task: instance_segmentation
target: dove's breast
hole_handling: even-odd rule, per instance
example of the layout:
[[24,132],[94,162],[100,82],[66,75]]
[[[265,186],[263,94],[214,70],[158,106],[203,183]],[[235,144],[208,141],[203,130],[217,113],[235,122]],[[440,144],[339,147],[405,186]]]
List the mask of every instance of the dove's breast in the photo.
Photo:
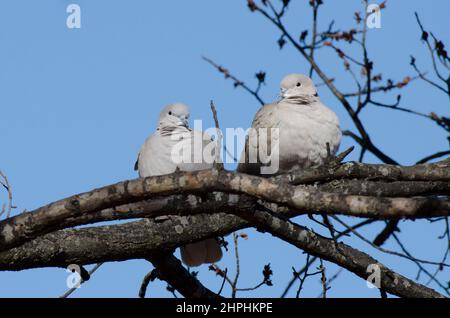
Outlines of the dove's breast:
[[333,156],[337,151],[340,143],[341,135],[338,118],[334,113],[319,102],[311,105],[294,105],[291,107],[280,107],[279,115],[279,159],[280,171],[284,172],[291,170],[313,166],[322,164],[328,156],[327,143],[330,145],[330,152]]
[[141,177],[165,175],[175,172],[177,167],[182,171],[190,171],[212,169],[215,157],[215,144],[211,141],[211,137],[203,133],[195,131],[190,131],[186,129],[180,129],[180,130],[167,135],[156,133],[149,137],[145,142],[140,151],[138,165],[139,174]]

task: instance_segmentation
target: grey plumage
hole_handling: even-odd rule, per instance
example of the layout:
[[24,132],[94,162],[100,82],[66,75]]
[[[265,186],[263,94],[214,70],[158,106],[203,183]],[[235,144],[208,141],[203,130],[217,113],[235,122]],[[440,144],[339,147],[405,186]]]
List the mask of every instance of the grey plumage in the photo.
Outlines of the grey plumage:
[[[209,169],[213,168],[214,161],[208,158],[214,158],[215,147],[210,136],[205,133],[189,129],[188,125],[189,111],[187,106],[180,103],[167,105],[160,113],[158,130],[146,139],[141,148],[134,168],[139,171],[139,177],[166,175],[175,172],[178,167],[182,171],[192,171]],[[198,266],[204,263],[211,263],[219,261],[223,255],[217,239],[213,238],[198,242],[181,247],[181,254],[183,262],[189,266]],[[210,148],[210,156],[203,157],[203,151],[207,152]]]
[[[254,117],[252,128],[246,141],[245,147],[242,153],[238,171],[250,174],[262,175],[261,168],[269,166],[269,163],[263,163],[259,156],[260,152],[269,154],[271,164],[277,158],[279,168],[272,173],[284,173],[294,170],[322,164],[328,156],[327,146],[328,142],[331,155],[336,153],[340,144],[341,134],[338,118],[334,112],[321,103],[312,80],[307,76],[299,74],[292,74],[285,77],[281,83],[281,101],[263,106]],[[275,133],[268,131],[267,142],[259,142],[258,138],[262,134],[258,129],[277,128],[279,135],[271,138]],[[256,162],[248,161],[251,153],[259,153]]]

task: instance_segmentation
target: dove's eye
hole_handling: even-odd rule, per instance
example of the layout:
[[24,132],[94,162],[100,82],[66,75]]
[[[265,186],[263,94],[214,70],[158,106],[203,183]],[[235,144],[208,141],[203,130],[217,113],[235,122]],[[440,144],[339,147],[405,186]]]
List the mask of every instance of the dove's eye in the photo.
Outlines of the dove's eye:
[[170,111],[167,113],[170,115],[172,115],[172,112]]
[[301,83],[299,82],[295,85],[298,87],[302,86],[301,85]]

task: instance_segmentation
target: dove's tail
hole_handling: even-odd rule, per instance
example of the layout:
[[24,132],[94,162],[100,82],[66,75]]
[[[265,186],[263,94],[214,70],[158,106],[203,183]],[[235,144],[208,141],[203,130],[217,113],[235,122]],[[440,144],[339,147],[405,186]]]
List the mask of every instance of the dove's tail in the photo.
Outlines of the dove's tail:
[[190,267],[200,266],[205,263],[212,263],[216,262],[220,260],[222,256],[222,251],[217,239],[213,238],[194,243],[181,247],[181,257],[183,262]]

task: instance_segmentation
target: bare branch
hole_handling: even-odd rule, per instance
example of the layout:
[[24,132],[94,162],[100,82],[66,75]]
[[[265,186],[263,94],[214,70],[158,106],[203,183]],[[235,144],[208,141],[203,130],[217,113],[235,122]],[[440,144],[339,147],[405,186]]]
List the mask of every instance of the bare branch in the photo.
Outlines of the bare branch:
[[241,216],[250,221],[257,226],[264,229],[283,240],[292,244],[311,254],[339,265],[354,273],[363,279],[367,279],[371,275],[367,271],[369,265],[375,265],[379,266],[381,273],[380,277],[381,289],[398,296],[403,297],[419,297],[428,298],[443,297],[442,295],[433,290],[428,288],[394,272],[370,256],[349,246],[342,243],[337,247],[334,241],[323,237],[306,228],[285,220],[276,215],[263,211],[257,211],[254,213],[242,214]]
[[[175,217],[160,223],[148,220],[138,221],[124,224],[87,228],[64,230],[49,234],[26,243],[22,246],[0,253],[0,270],[17,270],[45,266],[64,266],[74,263],[80,265],[111,261],[118,261],[139,258],[146,259],[155,253],[169,252],[175,247],[197,240],[225,234],[235,230],[250,225],[239,217],[223,214],[207,216],[203,215],[188,217]],[[381,271],[381,287],[389,292],[402,297],[440,297],[440,295],[432,290],[414,282],[388,269],[371,257],[344,244],[340,243],[338,249],[333,241],[320,236],[309,230],[262,211],[250,211],[245,214],[241,213],[242,218],[251,219],[252,225],[265,229],[311,254],[337,264],[353,272],[364,279],[369,275],[366,271],[368,264],[379,264]]]
[[155,267],[157,270],[157,277],[166,281],[174,288],[186,298],[221,298],[220,296],[203,286],[196,277],[195,277],[187,270],[183,267],[180,261],[169,252],[163,252],[159,253],[152,253],[147,258]]
[[[396,218],[401,217],[410,218],[448,216],[450,209],[450,202],[439,198],[379,198],[368,196],[359,196],[322,192],[308,188],[298,187],[273,179],[217,170],[207,170],[191,172],[177,172],[167,176],[150,177],[122,182],[70,197],[0,222],[0,250],[4,250],[21,244],[40,235],[65,227],[65,221],[126,203],[132,203],[163,195],[219,191],[244,194],[288,207],[297,210],[344,214],[353,216],[377,218]],[[337,170],[349,175],[356,172],[368,173],[367,177],[395,178],[403,180],[430,180],[448,181],[450,177],[450,169],[442,167],[436,164],[407,167],[374,165],[348,164]],[[287,178],[291,181],[298,180],[303,172]],[[318,175],[323,179],[331,178],[327,175]]]
[[261,98],[258,93],[260,85],[260,80],[259,82],[257,90],[253,90],[247,86],[244,82],[240,80],[229,72],[228,69],[224,68],[224,67],[217,64],[213,61],[207,57],[203,57],[204,60],[216,68],[220,73],[224,74],[225,78],[226,79],[230,79],[234,82],[234,86],[237,87],[241,87],[256,98],[258,102],[262,105],[266,104],[265,103]]

